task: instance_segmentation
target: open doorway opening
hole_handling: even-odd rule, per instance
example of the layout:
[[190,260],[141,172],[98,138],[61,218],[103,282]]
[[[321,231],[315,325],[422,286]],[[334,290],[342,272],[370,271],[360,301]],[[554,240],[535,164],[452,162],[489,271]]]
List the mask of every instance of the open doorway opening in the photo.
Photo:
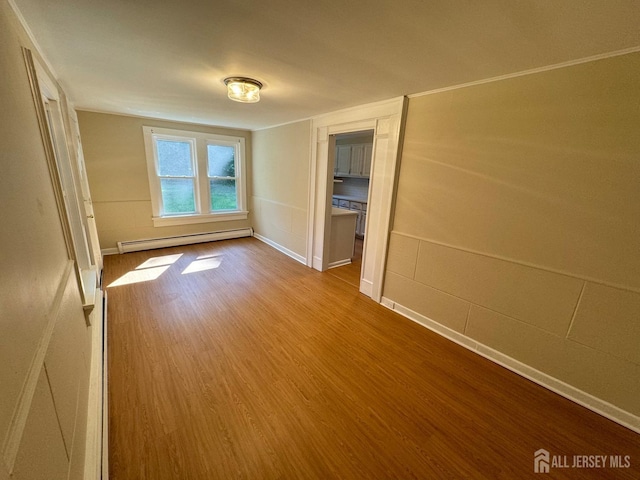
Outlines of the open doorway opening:
[[366,231],[363,249],[361,277],[359,291],[377,302],[381,301],[387,250],[391,221],[402,116],[406,106],[405,97],[397,98],[336,112],[315,118],[312,122],[312,146],[309,185],[309,215],[306,264],[319,271],[328,271],[329,262],[330,224],[332,210],[333,172],[335,165],[335,135],[374,130],[370,181],[365,226]]
[[330,135],[329,167],[333,166],[333,182],[329,186],[332,190],[331,198],[332,202],[330,227],[331,229],[329,251],[329,273],[340,278],[356,288],[359,288],[362,274],[362,261],[365,242],[366,226],[369,198],[369,189],[374,139],[374,129]]

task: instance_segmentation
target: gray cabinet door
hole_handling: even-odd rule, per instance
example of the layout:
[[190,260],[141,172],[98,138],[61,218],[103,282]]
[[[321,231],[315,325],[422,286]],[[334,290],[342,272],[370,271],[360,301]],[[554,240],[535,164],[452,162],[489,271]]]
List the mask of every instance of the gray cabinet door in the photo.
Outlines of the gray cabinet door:
[[351,159],[351,147],[348,145],[340,145],[336,147],[336,153],[334,173],[336,175],[350,175]]

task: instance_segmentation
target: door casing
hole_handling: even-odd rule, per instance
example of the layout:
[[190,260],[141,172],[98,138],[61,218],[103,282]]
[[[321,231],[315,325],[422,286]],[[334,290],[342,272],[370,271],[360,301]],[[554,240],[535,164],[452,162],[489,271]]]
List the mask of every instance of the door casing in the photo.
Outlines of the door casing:
[[333,168],[330,161],[333,157],[330,153],[331,146],[335,141],[333,135],[368,130],[374,130],[374,138],[365,235],[360,286],[360,292],[380,303],[381,297],[396,181],[401,124],[405,103],[404,96],[391,100],[340,111],[314,118],[312,122],[312,147],[309,192],[309,215],[307,257],[307,265],[319,271],[327,270],[328,263],[328,249],[330,232]]

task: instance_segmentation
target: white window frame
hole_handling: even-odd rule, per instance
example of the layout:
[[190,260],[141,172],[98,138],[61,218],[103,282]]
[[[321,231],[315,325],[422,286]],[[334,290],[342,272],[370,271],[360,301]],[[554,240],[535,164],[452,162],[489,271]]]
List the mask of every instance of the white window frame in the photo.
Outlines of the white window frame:
[[[243,137],[195,132],[147,126],[143,126],[143,132],[153,215],[153,223],[155,227],[238,220],[244,220],[248,218],[248,211],[246,210],[245,141]],[[196,212],[185,214],[164,214],[163,209],[160,182],[161,178],[158,167],[156,145],[156,139],[163,140],[179,141],[191,143],[194,175],[195,205]],[[237,209],[232,210],[210,211],[210,191],[207,163],[207,145],[216,145],[233,146],[235,150],[235,172],[237,199]]]

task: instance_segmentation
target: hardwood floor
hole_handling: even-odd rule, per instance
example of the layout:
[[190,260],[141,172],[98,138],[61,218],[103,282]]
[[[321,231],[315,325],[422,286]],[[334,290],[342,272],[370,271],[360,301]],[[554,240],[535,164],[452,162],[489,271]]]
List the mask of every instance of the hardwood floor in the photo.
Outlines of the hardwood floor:
[[350,264],[330,269],[326,272],[338,278],[359,289],[360,283],[362,265],[363,247],[363,239],[356,236],[354,250],[354,255]]
[[[352,289],[345,289],[343,279],[307,268],[253,238],[105,257],[104,279],[108,294],[110,473],[111,479],[305,479],[466,478],[509,479],[532,478],[640,478],[640,436],[484,359],[381,306]],[[571,460],[573,455],[631,455],[630,469],[553,469],[548,476],[533,473],[533,453],[541,447]]]

